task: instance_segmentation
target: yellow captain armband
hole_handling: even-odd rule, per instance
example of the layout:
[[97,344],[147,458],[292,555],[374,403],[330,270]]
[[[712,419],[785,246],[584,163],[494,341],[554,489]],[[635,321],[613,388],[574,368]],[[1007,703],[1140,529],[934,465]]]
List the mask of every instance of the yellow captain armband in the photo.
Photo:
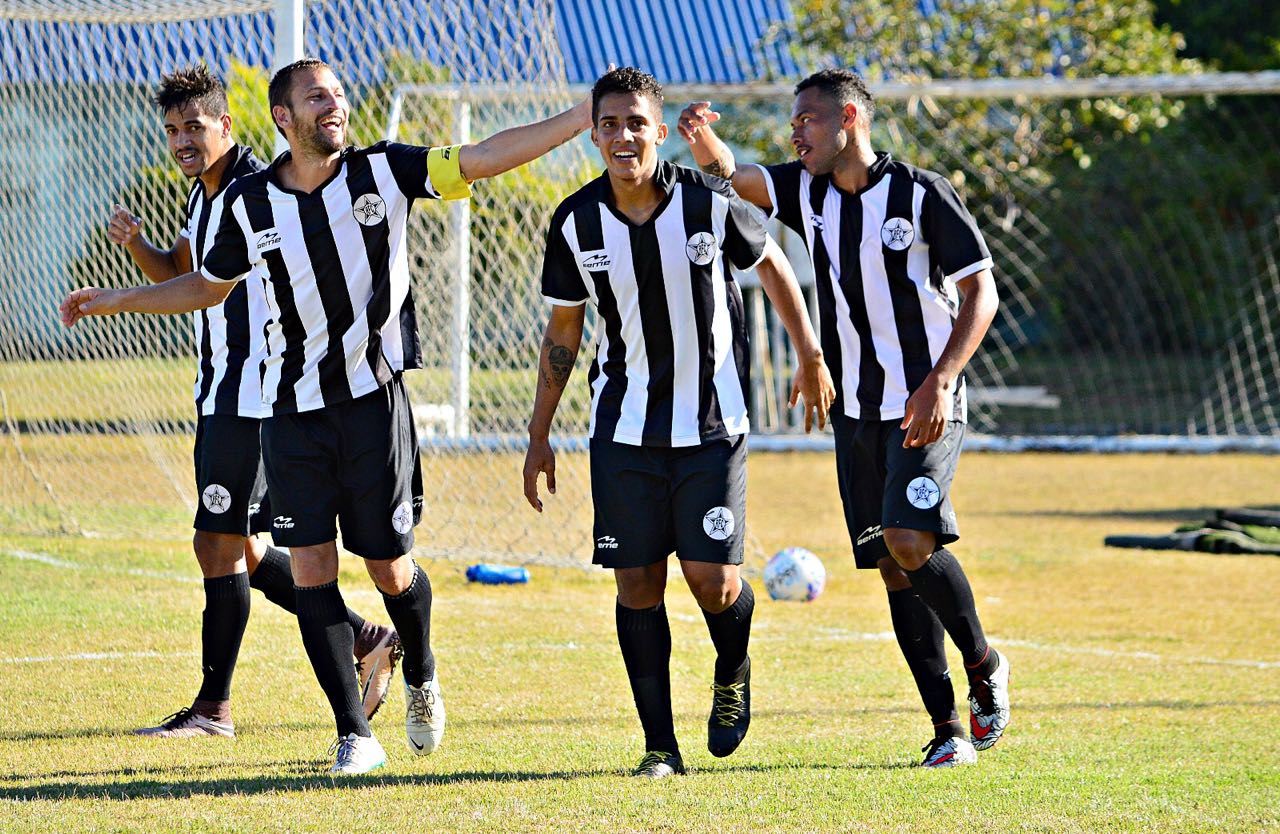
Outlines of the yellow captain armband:
[[431,187],[443,199],[461,199],[470,197],[472,189],[460,170],[460,156],[461,144],[443,147],[433,147],[429,149],[427,156],[428,175]]

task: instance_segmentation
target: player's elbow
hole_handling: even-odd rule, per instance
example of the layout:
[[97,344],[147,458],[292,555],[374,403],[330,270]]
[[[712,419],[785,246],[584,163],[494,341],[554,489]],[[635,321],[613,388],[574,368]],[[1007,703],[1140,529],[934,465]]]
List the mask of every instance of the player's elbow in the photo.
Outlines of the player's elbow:
[[496,176],[515,166],[511,165],[504,166],[501,157],[493,148],[491,143],[487,140],[476,144],[467,144],[460,147],[458,165],[461,173],[467,182],[474,182],[478,180]]

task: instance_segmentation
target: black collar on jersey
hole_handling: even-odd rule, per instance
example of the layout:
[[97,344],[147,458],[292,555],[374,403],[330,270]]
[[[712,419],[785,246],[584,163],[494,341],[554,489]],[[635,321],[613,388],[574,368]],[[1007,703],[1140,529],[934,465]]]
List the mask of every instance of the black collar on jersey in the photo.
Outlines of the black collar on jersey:
[[887,172],[892,162],[892,158],[888,152],[875,152],[875,160],[868,168],[868,176],[867,183],[855,192],[848,192],[838,186],[831,175],[826,175],[832,187],[843,194],[857,197],[874,187]]
[[357,147],[349,145],[340,150],[338,164],[333,173],[311,192],[300,191],[286,187],[280,179],[279,173],[282,166],[292,158],[292,150],[285,150],[270,165],[267,170],[268,181],[279,190],[300,198],[309,197],[321,194],[327,186],[337,178],[343,171],[349,154],[355,151]]
[[[207,194],[206,199],[212,201],[219,195],[237,178],[255,170],[252,166],[251,161],[254,157],[252,148],[236,143],[227,152],[231,159],[223,172],[219,183],[213,194]],[[197,177],[196,179],[202,189],[204,188],[204,182]]]
[[675,164],[659,159],[654,176],[655,182],[665,195],[643,224],[637,224],[617,208],[607,169],[599,176],[599,181],[602,194],[600,201],[620,220],[630,227],[640,228],[651,223],[662,214],[670,202],[676,182]]

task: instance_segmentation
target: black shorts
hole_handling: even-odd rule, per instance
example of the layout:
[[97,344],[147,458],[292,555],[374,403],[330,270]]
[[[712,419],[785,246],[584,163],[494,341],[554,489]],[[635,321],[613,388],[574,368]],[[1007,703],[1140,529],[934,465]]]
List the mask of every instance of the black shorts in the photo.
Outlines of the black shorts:
[[838,483],[857,568],[873,569],[879,560],[890,555],[882,535],[883,528],[898,528],[932,532],[937,536],[937,546],[944,546],[959,539],[959,532],[950,492],[965,432],[965,423],[949,420],[940,439],[925,447],[903,448],[902,443],[906,433],[900,426],[900,420],[868,421],[833,415]]
[[194,464],[198,503],[193,525],[194,529],[204,532],[246,536],[270,530],[271,515],[259,438],[261,420],[230,415],[200,415],[197,420],[194,453]]
[[740,435],[688,447],[645,447],[592,438],[590,442],[591,484],[594,508],[594,563],[610,569],[646,566],[662,560],[674,552],[683,560],[735,565],[743,563],[746,501],[746,435]]
[[411,551],[414,542],[413,531],[422,514],[422,483],[418,446],[409,401],[399,374],[391,382],[362,397],[308,412],[273,416],[263,420],[262,439],[268,485],[274,514],[271,529],[275,543],[285,546],[311,546],[334,540],[340,525],[344,548],[357,555],[372,560],[394,559]]

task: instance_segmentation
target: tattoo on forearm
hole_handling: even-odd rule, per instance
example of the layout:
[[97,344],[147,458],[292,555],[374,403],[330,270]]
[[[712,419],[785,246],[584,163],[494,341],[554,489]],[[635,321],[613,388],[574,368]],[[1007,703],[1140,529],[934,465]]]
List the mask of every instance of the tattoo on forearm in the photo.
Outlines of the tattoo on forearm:
[[722,159],[716,159],[701,166],[702,170],[710,175],[727,179],[731,179],[734,170]]
[[555,345],[551,347],[548,358],[551,375],[549,382],[559,388],[564,388],[568,380],[574,365],[575,355],[569,348],[563,346]]

